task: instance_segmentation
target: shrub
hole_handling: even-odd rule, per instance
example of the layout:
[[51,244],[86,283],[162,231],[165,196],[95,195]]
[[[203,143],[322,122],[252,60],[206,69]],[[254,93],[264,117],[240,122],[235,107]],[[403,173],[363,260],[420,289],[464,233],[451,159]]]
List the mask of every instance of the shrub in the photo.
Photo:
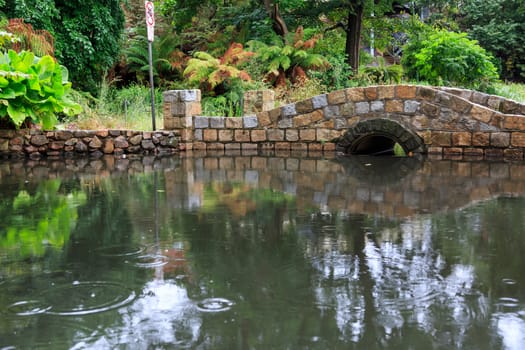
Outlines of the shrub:
[[32,123],[41,124],[44,129],[52,129],[58,120],[57,115],[61,113],[71,115],[79,113],[81,109],[79,105],[73,102],[67,97],[72,84],[67,81],[68,75],[66,68],[56,63],[51,56],[37,57],[31,52],[24,51],[19,54],[12,50],[8,52],[0,56],[0,120],[9,120],[15,127],[19,127],[29,118]]
[[493,63],[492,58],[476,41],[468,39],[466,33],[458,33],[442,30],[429,32],[425,38],[411,38],[403,49],[402,63],[409,78],[426,81],[431,84],[440,85],[454,85],[471,88],[484,89],[497,79],[497,69]]

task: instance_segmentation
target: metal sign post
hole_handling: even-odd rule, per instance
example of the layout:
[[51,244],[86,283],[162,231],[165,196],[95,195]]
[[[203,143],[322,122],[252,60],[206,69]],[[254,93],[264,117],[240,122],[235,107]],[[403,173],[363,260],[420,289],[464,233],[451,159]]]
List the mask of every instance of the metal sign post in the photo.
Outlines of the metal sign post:
[[149,65],[150,84],[151,94],[151,102],[152,124],[152,128],[154,132],[156,130],[155,111],[155,96],[154,87],[153,72],[152,45],[154,38],[154,5],[152,1],[145,1],[145,7],[147,30],[148,47]]

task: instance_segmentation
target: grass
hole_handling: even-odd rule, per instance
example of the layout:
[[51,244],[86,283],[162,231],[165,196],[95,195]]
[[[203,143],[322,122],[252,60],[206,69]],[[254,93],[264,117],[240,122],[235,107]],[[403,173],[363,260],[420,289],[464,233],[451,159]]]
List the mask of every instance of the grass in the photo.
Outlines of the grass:
[[[151,92],[149,88],[135,85],[122,89],[118,89],[104,84],[100,92],[100,96],[96,98],[76,92],[74,93],[73,98],[82,105],[83,111],[80,115],[63,121],[58,127],[62,129],[77,129],[88,130],[111,129],[126,129],[146,131],[152,129],[151,96]],[[156,129],[162,129],[162,91],[157,89],[155,92],[155,113]]]
[[525,103],[525,84],[505,83],[501,82],[494,85],[495,89],[495,94],[521,103]]

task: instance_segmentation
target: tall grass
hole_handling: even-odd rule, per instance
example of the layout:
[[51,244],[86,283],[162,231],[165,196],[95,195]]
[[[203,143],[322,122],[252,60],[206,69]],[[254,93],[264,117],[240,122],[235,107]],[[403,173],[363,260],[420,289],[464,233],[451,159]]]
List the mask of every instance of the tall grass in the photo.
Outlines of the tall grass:
[[517,102],[525,103],[525,84],[509,83],[495,83],[494,86],[495,90],[495,94],[504,97],[511,99]]
[[[82,129],[87,130],[112,129],[152,130],[151,95],[150,87],[135,85],[126,88],[118,89],[108,84],[103,84],[100,91],[98,99],[91,96],[79,93],[74,94],[75,100],[83,106],[83,112],[79,116],[64,121],[61,128]],[[162,91],[156,88],[155,93],[155,111],[156,129],[162,129]]]

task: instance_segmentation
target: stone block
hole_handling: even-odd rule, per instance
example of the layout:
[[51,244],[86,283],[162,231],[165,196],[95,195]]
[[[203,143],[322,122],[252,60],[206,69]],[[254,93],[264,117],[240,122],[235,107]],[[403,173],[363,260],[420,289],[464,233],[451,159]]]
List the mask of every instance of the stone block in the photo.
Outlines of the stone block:
[[355,105],[355,113],[358,114],[366,114],[370,112],[370,103],[368,102],[356,102]]
[[420,112],[426,115],[431,118],[435,118],[439,117],[440,112],[440,108],[439,106],[429,102],[423,101],[420,105]]
[[297,112],[295,108],[295,104],[289,104],[282,107],[281,108],[281,115],[284,117],[291,117],[297,115]]
[[328,106],[327,106],[322,109],[324,116],[325,119],[332,119],[337,117],[340,116],[340,110],[339,106],[335,105],[330,105]]
[[525,131],[525,116],[517,115],[512,115],[508,116],[503,116],[502,124],[504,129],[510,130]]
[[418,86],[416,92],[416,96],[428,101],[432,101],[435,99],[437,92],[435,88],[423,86]]
[[494,133],[490,133],[490,144],[492,147],[505,148],[509,146],[510,144],[510,133],[502,132],[498,132]]
[[284,141],[284,130],[278,129],[270,129],[268,130],[267,131],[267,136],[269,141]]
[[304,151],[304,152],[308,150],[308,147],[306,143],[298,142],[292,142],[291,145],[291,150],[294,151]]
[[518,160],[520,161],[524,159],[524,151],[521,149],[505,149],[504,152],[504,157],[505,159],[514,160]]
[[383,85],[378,87],[377,96],[378,99],[394,99],[395,97],[395,85]]
[[233,141],[234,137],[234,131],[230,129],[220,129],[222,130],[218,130],[218,137],[219,141],[224,142],[229,142]]
[[316,139],[316,129],[300,129],[299,132],[299,139],[304,142],[305,141],[315,141]]
[[377,101],[372,101],[370,104],[370,111],[372,112],[376,112],[376,113],[385,111],[384,101],[376,100]]
[[504,154],[503,149],[494,149],[488,148],[490,149],[485,149],[484,152],[485,158],[502,159]]
[[230,117],[225,119],[225,127],[229,129],[242,129],[243,127],[243,119],[241,118],[234,117]]
[[198,141],[202,141],[204,140],[203,131],[205,129],[195,129],[193,134],[194,140]]
[[452,145],[455,146],[472,146],[472,134],[469,132],[453,132],[452,135]]
[[324,107],[328,105],[327,95],[325,94],[321,95],[319,95],[312,98],[312,104],[314,109],[319,109]]
[[436,131],[432,131],[431,134],[431,145],[435,147],[450,147],[452,143],[451,132]]
[[184,142],[193,141],[193,130],[187,129],[182,129],[181,132],[181,141],[186,141]]
[[525,132],[514,132],[512,133],[511,134],[511,145],[515,147],[524,147],[525,149]]
[[443,150],[443,154],[444,156],[455,155],[462,155],[463,153],[463,148],[459,147],[444,147]]
[[267,140],[266,135],[266,130],[259,129],[257,130],[251,130],[251,141],[254,142],[263,142]]
[[486,106],[493,110],[498,111],[500,110],[500,106],[503,100],[501,97],[492,95],[488,97],[487,101]]
[[485,123],[489,123],[494,113],[494,111],[486,107],[478,105],[473,105],[470,111],[470,114],[472,118]]
[[327,94],[327,101],[329,105],[342,104],[346,102],[347,100],[346,94],[344,90],[336,90],[338,91],[334,91]]
[[327,142],[323,143],[323,151],[326,152],[334,152],[336,149],[336,144],[332,142]]
[[225,150],[240,150],[241,146],[240,143],[229,143],[225,144]]
[[216,142],[209,142],[211,143],[207,143],[206,148],[208,150],[212,150],[216,151],[219,150],[223,150],[225,149],[225,145],[224,143]]
[[303,100],[296,103],[296,112],[299,114],[311,113],[314,109],[314,105],[313,104],[312,99],[305,99],[307,100]]
[[364,91],[366,99],[370,101],[375,100],[378,98],[378,91],[377,86],[372,86],[364,88]]
[[470,156],[481,157],[484,155],[484,151],[482,148],[466,147],[465,149],[464,147],[463,154],[466,156]]
[[503,113],[508,114],[515,114],[520,113],[521,109],[521,104],[518,103],[514,101],[505,99],[502,103],[500,107],[500,111]]
[[472,136],[472,146],[488,147],[490,144],[490,133],[488,132],[474,132]]
[[295,142],[299,140],[299,133],[297,129],[287,129],[285,135],[285,139],[286,141]]
[[31,144],[35,146],[41,146],[49,143],[49,139],[44,135],[40,135],[42,134],[38,135],[31,136]]
[[389,100],[385,101],[385,112],[388,113],[399,113],[404,112],[404,104],[402,100]]
[[226,117],[209,117],[210,121],[210,127],[213,128],[219,129],[220,128],[224,128],[225,126],[225,121]]
[[416,96],[416,86],[408,85],[400,85],[396,86],[396,97],[402,99],[414,99]]
[[209,117],[201,116],[198,116],[194,117],[194,126],[196,129],[205,128],[209,128],[210,124],[210,119]]
[[237,142],[250,142],[250,132],[249,130],[245,130],[241,129],[239,130],[235,130],[234,133],[234,140]]
[[352,117],[355,111],[355,106],[353,102],[348,102],[341,105],[340,106],[340,115],[344,117]]
[[366,97],[365,95],[364,88],[349,88],[345,90],[347,97],[348,101],[359,102],[366,101]]
[[265,111],[266,112],[257,113],[258,124],[262,127],[269,126],[271,123],[269,112]]
[[481,105],[486,105],[489,95],[481,92],[474,91],[471,97],[471,101],[474,103]]
[[203,141],[208,142],[213,142],[218,140],[218,134],[217,130],[213,129],[203,129]]
[[323,149],[323,144],[321,143],[314,142],[312,143],[308,143],[308,151],[311,152],[321,152]]
[[284,117],[280,119],[277,124],[278,128],[291,128],[293,125],[293,121],[292,117]]
[[409,114],[413,114],[417,112],[420,105],[420,102],[413,100],[406,100],[405,102],[404,100],[403,111],[403,112]]
[[291,147],[289,142],[276,142],[274,148],[275,146],[275,150],[290,150],[290,146]]
[[243,119],[243,124],[244,128],[255,128],[259,126],[258,124],[258,120],[256,116],[245,116],[241,119]]

